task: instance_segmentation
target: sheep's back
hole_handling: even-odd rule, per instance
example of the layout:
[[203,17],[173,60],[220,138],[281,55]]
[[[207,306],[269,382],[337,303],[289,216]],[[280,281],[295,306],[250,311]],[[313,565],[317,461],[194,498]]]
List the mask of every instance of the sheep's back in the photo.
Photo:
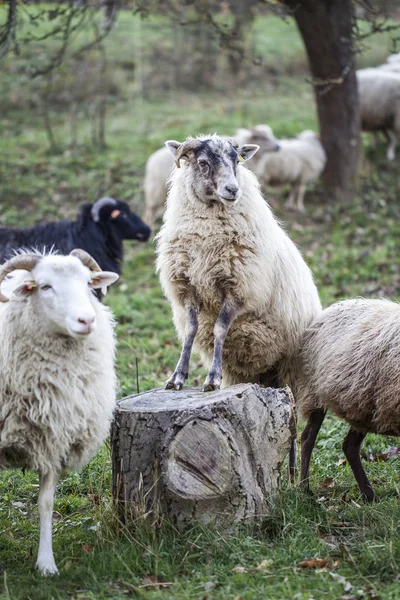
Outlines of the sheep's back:
[[400,334],[399,324],[400,316],[400,304],[382,300],[366,300],[360,299],[340,302],[325,310],[321,314],[312,324],[304,335],[302,349],[300,354],[301,374],[297,383],[296,397],[302,417],[307,418],[314,408],[330,409],[338,416],[349,422],[352,427],[361,431],[400,435]]

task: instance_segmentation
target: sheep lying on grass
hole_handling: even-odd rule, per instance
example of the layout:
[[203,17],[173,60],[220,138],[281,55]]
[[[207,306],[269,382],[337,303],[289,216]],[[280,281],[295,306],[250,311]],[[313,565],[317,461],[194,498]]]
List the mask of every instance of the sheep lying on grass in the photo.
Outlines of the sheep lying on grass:
[[57,482],[63,471],[80,467],[88,461],[107,436],[115,404],[116,382],[114,367],[115,344],[112,317],[108,309],[97,300],[91,289],[105,288],[118,278],[118,274],[101,271],[96,262],[84,250],[75,250],[68,256],[20,253],[0,267],[0,284],[9,273],[11,277],[1,286],[0,305],[0,468],[26,468],[39,472],[40,541],[37,562],[38,570],[45,575],[57,573],[52,548],[52,518],[54,494]]
[[[168,148],[164,147],[154,152],[148,159],[146,165],[144,185],[144,190],[146,210],[145,211],[144,219],[153,229],[157,218],[162,215],[165,208],[165,204],[167,196],[167,183],[174,165],[174,159]],[[250,129],[241,128],[237,129],[233,137],[239,145],[248,144],[259,144],[261,153],[275,151],[279,148],[275,140],[269,138],[263,135],[263,125],[258,125]],[[248,166],[253,172],[257,161],[253,159]]]
[[82,206],[75,221],[66,220],[44,223],[31,228],[0,227],[0,262],[9,258],[14,254],[14,250],[23,247],[36,247],[42,249],[57,249],[60,253],[67,254],[77,247],[82,248],[92,255],[102,268],[120,274],[123,260],[123,240],[130,239],[145,241],[149,238],[151,230],[138,216],[133,213],[125,202],[106,197],[99,200],[93,204],[87,203]]
[[183,143],[169,141],[165,143],[174,155],[177,167],[173,173],[162,227],[157,237],[157,266],[164,291],[172,306],[174,322],[179,336],[183,341],[182,353],[174,373],[166,383],[167,388],[181,389],[188,375],[190,354],[194,344],[210,368],[203,387],[204,391],[219,389],[223,375],[225,385],[250,381],[284,385],[288,380],[292,356],[305,329],[320,310],[320,301],[311,273],[296,247],[276,221],[260,192],[257,177],[240,164],[253,156],[258,147],[250,144],[237,149],[229,141],[215,135],[209,137],[189,138]]
[[252,169],[266,186],[274,186],[290,184],[291,189],[287,204],[288,208],[304,212],[304,196],[307,183],[318,178],[324,169],[326,162],[326,154],[317,134],[310,130],[303,131],[294,139],[276,139],[271,128],[265,125],[263,130],[259,129],[258,138],[252,138],[262,145],[262,136],[266,141],[273,140],[279,147],[279,151],[274,153],[265,153]]
[[349,423],[350,429],[343,443],[343,450],[353,472],[361,492],[370,502],[376,497],[360,460],[360,446],[367,433],[400,436],[400,406],[399,383],[400,361],[400,304],[384,300],[355,299],[338,302],[322,312],[305,333],[300,354],[299,376],[295,386],[295,397],[301,416],[308,420],[302,436],[301,482],[304,488],[309,488],[309,464],[316,437],[328,409]]
[[360,102],[361,126],[363,131],[376,132],[383,131],[388,142],[387,159],[391,161],[395,159],[396,148],[397,144],[397,137],[400,132],[400,75],[374,68],[357,70],[357,78]]

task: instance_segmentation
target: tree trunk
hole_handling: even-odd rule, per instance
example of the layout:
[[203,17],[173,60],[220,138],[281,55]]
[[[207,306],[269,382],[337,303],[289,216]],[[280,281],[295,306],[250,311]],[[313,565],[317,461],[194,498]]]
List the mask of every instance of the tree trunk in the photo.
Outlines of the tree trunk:
[[329,201],[349,202],[354,195],[359,155],[360,131],[360,119],[358,95],[353,48],[352,28],[353,12],[352,0],[284,0],[284,4],[293,10],[293,15],[303,39],[306,49],[312,74],[320,127],[321,141],[327,154],[327,163],[323,176],[323,182]]
[[253,518],[268,512],[268,499],[278,488],[281,465],[290,448],[294,426],[291,405],[285,390],[259,387],[255,384],[242,384],[207,394],[191,388],[178,391],[155,390],[126,398],[118,403],[112,431],[113,496],[118,506],[121,518],[126,521],[150,514],[155,521],[159,515],[166,516],[177,524],[189,522],[194,518],[204,522],[212,521],[225,527],[243,519]]

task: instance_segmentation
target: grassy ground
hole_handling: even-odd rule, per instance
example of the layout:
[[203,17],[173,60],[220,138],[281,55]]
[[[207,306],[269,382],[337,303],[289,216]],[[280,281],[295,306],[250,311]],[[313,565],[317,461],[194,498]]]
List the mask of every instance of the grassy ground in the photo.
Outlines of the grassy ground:
[[[110,453],[107,444],[82,472],[65,475],[57,491],[54,527],[55,553],[61,576],[45,580],[34,571],[38,544],[37,476],[12,470],[0,476],[0,599],[127,598],[216,600],[313,599],[399,599],[400,547],[399,462],[395,455],[382,456],[386,448],[396,446],[397,440],[371,435],[364,444],[366,467],[382,502],[368,507],[360,500],[354,479],[342,459],[341,444],[347,426],[331,417],[324,425],[314,455],[311,482],[314,494],[305,496],[283,476],[282,489],[272,503],[270,514],[255,525],[244,525],[231,535],[195,525],[180,533],[168,522],[156,529],[145,520],[124,529],[117,521],[111,503]],[[83,118],[79,122],[78,146],[70,148],[70,115],[68,104],[52,104],[53,130],[60,147],[59,153],[49,152],[40,109],[41,82],[24,79],[21,69],[27,57],[9,58],[2,75],[0,138],[0,222],[4,224],[31,224],[43,219],[74,215],[81,200],[93,200],[105,193],[129,200],[139,213],[143,210],[141,183],[147,155],[168,138],[182,139],[189,134],[211,131],[230,134],[236,127],[268,121],[279,135],[292,135],[305,128],[316,127],[312,93],[305,79],[304,55],[293,24],[273,18],[259,19],[254,32],[255,48],[263,57],[266,68],[278,63],[280,72],[224,94],[216,91],[194,95],[171,90],[161,98],[158,91],[145,98],[140,92],[140,81],[121,65],[120,47],[128,48],[136,61],[138,51],[150,55],[150,46],[160,41],[168,45],[166,24],[153,21],[139,23],[125,13],[118,28],[107,42],[110,59],[110,78],[117,91],[108,101],[107,151],[100,151],[90,143],[90,128]],[[352,206],[327,207],[318,188],[310,189],[306,198],[307,216],[286,213],[280,193],[270,191],[267,198],[313,270],[324,305],[347,296],[400,298],[398,161],[387,167],[383,148],[373,151],[365,140],[359,193]],[[118,319],[118,370],[121,397],[136,391],[136,358],[141,392],[164,383],[180,354],[168,304],[162,296],[154,269],[154,246],[150,243],[143,245],[128,244],[124,275],[107,298]],[[359,59],[364,65],[380,61],[390,48],[388,38],[374,38],[369,51]],[[199,385],[206,373],[196,356],[192,357],[190,385]],[[324,569],[300,568],[300,561],[316,558],[329,559]]]

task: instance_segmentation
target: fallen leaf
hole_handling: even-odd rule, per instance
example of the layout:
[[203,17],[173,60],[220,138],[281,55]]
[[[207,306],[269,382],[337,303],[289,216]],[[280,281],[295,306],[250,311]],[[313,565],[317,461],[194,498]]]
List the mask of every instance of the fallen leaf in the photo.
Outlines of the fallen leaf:
[[237,573],[247,573],[248,571],[248,569],[244,567],[239,566],[232,568],[232,572]]
[[92,553],[93,551],[93,545],[89,544],[83,544],[83,551],[88,554]]
[[154,574],[146,574],[142,581],[143,588],[144,587],[151,587],[155,589],[160,589],[167,588],[171,587],[172,583],[166,582],[160,577]]
[[67,560],[67,561],[64,566],[65,571],[66,570],[70,568],[72,564],[72,560]]
[[346,592],[350,591],[353,587],[351,583],[347,581],[344,577],[338,574],[330,572],[330,576],[338,582],[344,586],[344,591]]
[[346,462],[346,458],[342,457],[343,458],[339,458],[336,464],[339,466],[345,465],[347,461]]
[[334,481],[335,480],[331,477],[328,477],[325,481],[318,485],[319,489],[326,489],[333,488],[335,484]]
[[331,550],[338,550],[339,546],[339,544],[338,540],[334,536],[328,535],[326,536],[318,536],[321,540],[325,542]]
[[272,560],[264,559],[258,566],[251,570],[251,572],[264,571],[269,568],[274,564]]
[[10,503],[16,508],[25,508],[26,504],[22,502],[17,501]]
[[326,567],[330,562],[329,558],[315,558],[313,559],[300,561],[299,566],[302,568],[309,568],[313,569],[322,568]]

